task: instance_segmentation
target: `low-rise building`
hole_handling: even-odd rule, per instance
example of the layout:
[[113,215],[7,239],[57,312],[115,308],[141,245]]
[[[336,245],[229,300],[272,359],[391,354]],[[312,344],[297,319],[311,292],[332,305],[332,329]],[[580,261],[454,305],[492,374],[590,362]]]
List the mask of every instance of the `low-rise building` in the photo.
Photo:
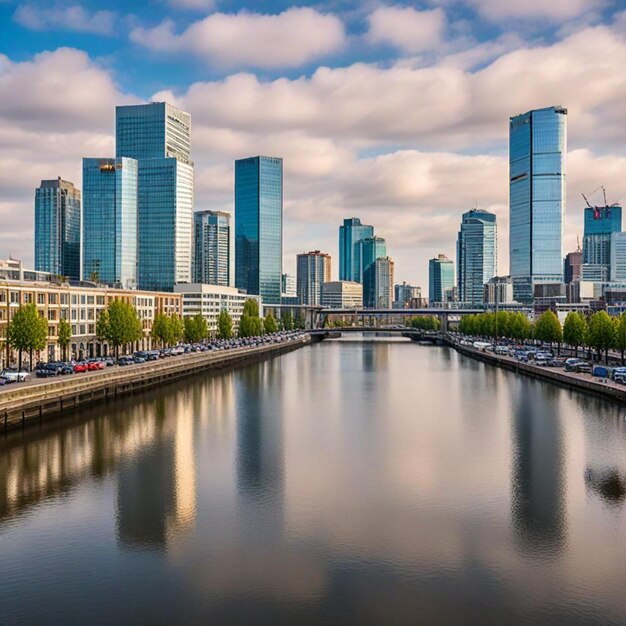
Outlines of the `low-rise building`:
[[513,282],[509,276],[496,276],[488,280],[488,282],[483,285],[483,301],[485,305],[508,304],[514,302],[513,291]]
[[218,327],[218,318],[222,309],[228,310],[233,322],[233,328],[236,332],[242,314],[245,301],[249,299],[256,299],[259,303],[260,316],[264,316],[261,296],[248,294],[245,290],[224,286],[199,283],[181,283],[174,286],[174,293],[182,297],[182,317],[192,317],[200,314],[206,319],[210,332],[215,333]]
[[351,281],[330,281],[322,284],[321,303],[323,307],[339,309],[343,308],[358,309],[363,307],[363,284]]

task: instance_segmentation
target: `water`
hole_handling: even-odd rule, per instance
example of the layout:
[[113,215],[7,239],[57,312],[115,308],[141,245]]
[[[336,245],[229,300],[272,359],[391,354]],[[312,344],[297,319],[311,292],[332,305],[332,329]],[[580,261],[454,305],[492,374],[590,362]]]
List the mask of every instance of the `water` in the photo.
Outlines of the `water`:
[[324,342],[245,369],[191,379],[109,405],[100,405],[42,429],[10,434],[0,447],[0,624],[415,624],[622,624],[626,622],[626,429],[624,408],[474,362],[449,350],[401,341],[339,341]]

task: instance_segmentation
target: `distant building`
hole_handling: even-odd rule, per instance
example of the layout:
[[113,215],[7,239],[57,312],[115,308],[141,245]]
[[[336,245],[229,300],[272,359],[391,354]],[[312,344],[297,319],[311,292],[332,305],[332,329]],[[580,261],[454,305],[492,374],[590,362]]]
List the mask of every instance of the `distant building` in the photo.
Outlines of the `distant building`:
[[567,110],[559,106],[530,111],[510,118],[509,138],[510,192],[510,273],[513,281],[515,300],[522,303],[532,303],[534,285],[544,283],[561,283],[563,279],[563,255],[562,244],[565,201],[565,161],[567,149],[566,130]]
[[385,258],[387,255],[386,242],[384,238],[376,236],[361,239],[356,246],[356,253],[360,266],[359,277],[360,275],[363,285],[363,303],[366,308],[374,308],[376,300],[375,279],[375,271],[374,264],[377,258]]
[[297,298],[297,289],[296,276],[289,274],[283,273],[282,276],[281,298]]
[[299,303],[305,305],[321,305],[322,284],[329,281],[331,277],[331,256],[318,250],[297,255],[297,284],[296,291]]
[[392,308],[394,292],[394,261],[388,257],[378,257],[373,264],[369,266],[367,271],[373,273],[373,281],[374,301],[368,303],[368,306],[378,309],[388,309]]
[[611,282],[626,282],[626,232],[620,232],[611,234],[610,267],[610,278]]
[[417,286],[413,286],[404,282],[403,283],[394,285],[394,297],[393,308],[410,308],[411,301],[416,300],[422,300],[421,287]]
[[260,295],[266,304],[281,304],[283,208],[283,162],[281,158],[258,156],[235,161],[235,283],[238,288],[246,290],[250,294]]
[[360,254],[361,250],[358,245],[361,240],[375,236],[373,226],[362,224],[359,218],[344,219],[343,225],[339,227],[339,280],[363,282],[361,259],[360,261]]
[[514,302],[513,291],[513,284],[509,276],[500,277],[496,276],[487,281],[483,287],[483,302],[487,305],[491,305],[510,304]]
[[362,284],[354,281],[332,281],[322,284],[322,306],[335,309],[359,309],[363,307],[363,288]]
[[566,298],[568,303],[576,303],[580,301],[580,283],[582,276],[583,253],[579,246],[576,251],[568,253],[565,258],[564,267],[564,280],[566,288]]
[[483,285],[497,273],[497,227],[495,214],[479,209],[473,209],[463,214],[457,241],[457,294],[458,300],[477,306],[481,305],[483,301]]
[[81,271],[80,263],[81,247],[81,194],[74,184],[59,177],[52,180],[42,180],[35,193],[35,270],[79,280]]
[[454,270],[454,263],[443,254],[440,254],[436,257],[429,260],[429,304],[440,303],[450,299],[451,290],[454,290],[455,277]]
[[613,234],[622,232],[622,210],[620,206],[606,206],[604,207],[585,207],[584,215],[583,258],[582,279],[586,281],[599,282],[606,282],[610,279],[611,271],[611,243]]
[[91,280],[113,286],[132,289],[137,287],[138,239],[138,161],[127,158],[83,158],[83,277],[87,280]]
[[202,283],[214,285],[229,286],[234,285],[234,240],[231,213],[207,210],[194,212],[194,279],[196,283]]

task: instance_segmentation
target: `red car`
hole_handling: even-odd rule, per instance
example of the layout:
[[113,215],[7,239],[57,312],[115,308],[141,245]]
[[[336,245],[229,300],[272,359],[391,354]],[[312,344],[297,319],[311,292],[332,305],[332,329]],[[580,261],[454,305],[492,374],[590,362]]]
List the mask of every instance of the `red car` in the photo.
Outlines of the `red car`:
[[104,369],[105,366],[103,362],[99,361],[98,361],[94,359],[87,362],[87,366],[89,371],[93,371],[97,370]]
[[85,362],[80,362],[75,364],[73,369],[74,373],[80,373],[87,372],[88,370],[88,364]]

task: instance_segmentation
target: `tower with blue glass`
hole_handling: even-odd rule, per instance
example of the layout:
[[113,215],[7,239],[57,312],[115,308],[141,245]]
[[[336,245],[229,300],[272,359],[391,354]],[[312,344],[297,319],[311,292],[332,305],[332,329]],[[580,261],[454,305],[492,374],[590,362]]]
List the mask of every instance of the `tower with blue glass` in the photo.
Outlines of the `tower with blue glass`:
[[339,280],[361,282],[363,281],[359,242],[364,239],[374,237],[374,230],[373,226],[362,224],[360,218],[349,218],[344,220],[343,224],[339,228]]
[[612,233],[620,233],[622,229],[622,208],[618,205],[612,206],[589,206],[584,209],[584,217],[583,252],[582,281],[605,282],[611,279]]
[[457,241],[457,284],[458,300],[480,306],[483,302],[483,286],[497,274],[497,227],[495,214],[479,209],[473,209],[463,214]]
[[356,255],[359,261],[358,275],[362,278],[363,286],[363,304],[365,308],[376,308],[377,304],[376,289],[376,259],[387,258],[386,241],[383,237],[373,236],[360,239],[356,246]]
[[527,112],[511,118],[509,131],[510,199],[510,273],[513,283],[514,297],[518,302],[530,303],[533,299],[535,284],[559,283],[563,282],[563,222],[565,202],[565,158],[567,147],[567,110],[559,105]]
[[438,256],[429,260],[429,304],[445,302],[449,293],[453,290],[455,280],[454,267],[454,263],[443,254],[439,254]]
[[252,294],[261,296],[265,304],[279,304],[281,296],[283,207],[283,162],[281,158],[261,156],[236,160],[235,165],[235,286]]

